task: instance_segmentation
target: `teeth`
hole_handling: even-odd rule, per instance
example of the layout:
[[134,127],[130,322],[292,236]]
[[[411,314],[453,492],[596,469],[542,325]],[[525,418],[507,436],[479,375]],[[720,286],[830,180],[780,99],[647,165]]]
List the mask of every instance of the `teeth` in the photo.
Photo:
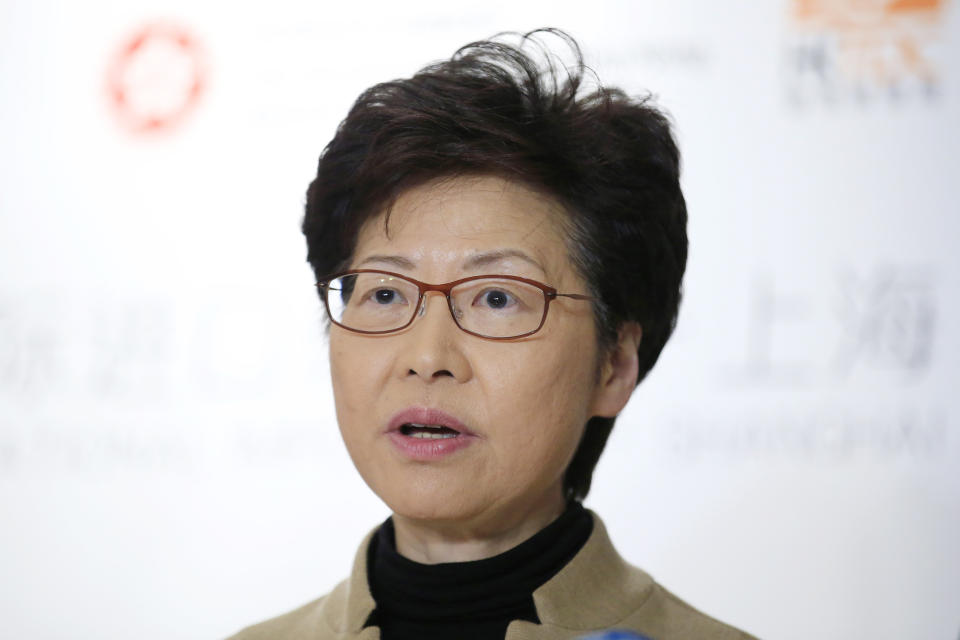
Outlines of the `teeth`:
[[405,423],[401,430],[402,434],[406,436],[421,439],[442,439],[455,438],[461,434],[443,425],[418,423]]

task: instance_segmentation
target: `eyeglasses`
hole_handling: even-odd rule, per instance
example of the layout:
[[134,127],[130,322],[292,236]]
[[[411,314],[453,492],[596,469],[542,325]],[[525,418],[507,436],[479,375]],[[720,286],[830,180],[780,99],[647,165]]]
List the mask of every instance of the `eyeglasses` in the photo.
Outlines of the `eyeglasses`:
[[495,340],[520,338],[536,333],[544,324],[551,301],[560,296],[580,300],[594,300],[591,296],[572,293],[559,293],[555,288],[530,279],[506,275],[477,275],[442,284],[429,284],[392,272],[361,269],[337,274],[317,284],[331,321],[338,326],[361,334],[386,334],[402,330],[413,322],[418,313],[422,314],[425,308],[425,293],[436,291],[445,295],[451,315],[457,326],[468,334]]

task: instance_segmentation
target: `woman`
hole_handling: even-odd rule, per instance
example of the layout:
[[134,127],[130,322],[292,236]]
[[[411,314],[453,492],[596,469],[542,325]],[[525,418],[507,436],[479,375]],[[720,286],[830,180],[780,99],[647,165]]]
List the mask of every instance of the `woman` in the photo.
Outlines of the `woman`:
[[749,637],[690,608],[616,554],[598,517],[581,506],[594,468],[617,415],[656,360],[675,323],[687,250],[685,204],[679,185],[679,155],[663,114],[613,88],[582,92],[584,67],[576,44],[562,33],[547,31],[570,46],[578,64],[561,72],[531,33],[516,48],[499,41],[474,43],[412,77],[375,86],[361,95],[321,156],[317,176],[308,191],[304,224],[308,254],[329,319],[331,372],[339,426],[352,460],[367,483],[393,514],[361,544],[351,576],[322,599],[241,632],[236,639],[377,638],[578,638],[605,629],[632,630],[650,639]]

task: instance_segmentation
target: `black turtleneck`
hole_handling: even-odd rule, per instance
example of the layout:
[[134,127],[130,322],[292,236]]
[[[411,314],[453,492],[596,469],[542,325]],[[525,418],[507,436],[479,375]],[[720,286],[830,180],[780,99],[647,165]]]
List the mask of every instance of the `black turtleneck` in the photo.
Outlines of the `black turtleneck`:
[[391,518],[385,521],[371,541],[368,553],[368,578],[376,606],[365,626],[380,626],[382,640],[423,640],[457,638],[465,640],[502,640],[511,620],[523,620],[540,623],[531,593],[560,571],[584,545],[592,530],[592,518],[580,503],[573,502],[559,518],[525,542],[499,555],[478,561],[427,565],[408,560],[396,551],[394,527]]

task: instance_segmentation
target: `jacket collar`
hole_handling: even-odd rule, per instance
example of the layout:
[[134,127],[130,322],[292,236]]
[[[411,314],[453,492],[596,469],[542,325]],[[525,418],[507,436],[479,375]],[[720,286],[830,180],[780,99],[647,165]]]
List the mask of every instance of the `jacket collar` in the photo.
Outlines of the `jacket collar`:
[[[563,569],[533,593],[534,604],[542,624],[569,629],[585,630],[608,627],[623,619],[651,594],[654,582],[646,573],[626,563],[613,546],[601,519],[591,511],[594,528],[585,545]],[[367,556],[374,530],[366,536],[356,554],[350,577],[335,588],[323,602],[321,614],[330,628],[339,632],[360,633],[376,605],[370,591],[367,575]]]
[[594,522],[593,531],[584,546],[563,569],[533,593],[534,602],[542,624],[568,629],[589,630],[614,626],[635,610],[653,591],[654,582],[648,574],[628,564],[614,548],[601,518],[591,511]]
[[367,560],[370,543],[378,529],[374,529],[365,536],[355,556],[352,570],[349,578],[338,584],[323,601],[321,608],[321,616],[332,630],[343,633],[360,633],[375,608],[376,604],[371,594],[367,576]]

